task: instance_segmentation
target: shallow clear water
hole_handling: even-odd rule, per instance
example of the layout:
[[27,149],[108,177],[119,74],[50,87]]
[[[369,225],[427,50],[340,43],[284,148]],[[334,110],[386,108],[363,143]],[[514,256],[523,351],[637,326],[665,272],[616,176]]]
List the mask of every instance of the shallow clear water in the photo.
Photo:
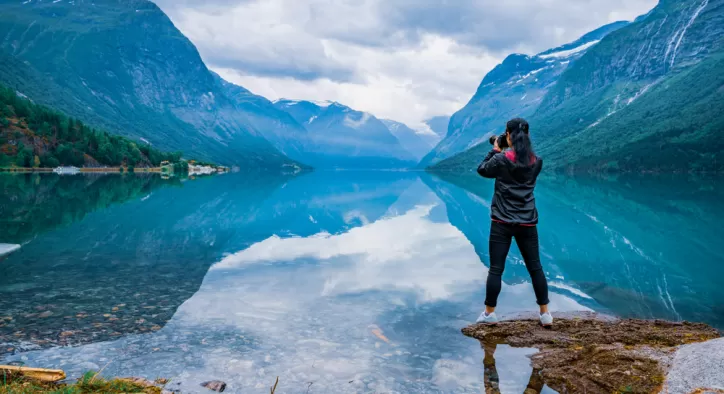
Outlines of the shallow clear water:
[[[477,341],[461,336],[460,329],[473,321],[481,311],[487,267],[488,212],[493,183],[473,176],[440,178],[416,173],[318,172],[294,177],[231,174],[182,182],[151,176],[1,176],[0,243],[22,243],[21,250],[0,261],[0,363],[23,362],[27,365],[65,369],[72,377],[92,368],[113,376],[168,377],[185,392],[198,392],[200,382],[218,378],[230,384],[227,392],[265,392],[279,375],[278,393],[411,392],[481,392],[484,388],[483,350]],[[724,290],[719,284],[724,262],[719,226],[724,219],[724,182],[717,179],[649,176],[608,179],[549,177],[541,180],[537,191],[543,264],[551,285],[552,309],[559,311],[595,310],[619,316],[694,320],[724,328]],[[512,247],[498,309],[504,314],[536,310],[533,293],[518,251]],[[522,393],[532,376],[527,356],[535,351],[500,346],[494,355],[503,393]]]

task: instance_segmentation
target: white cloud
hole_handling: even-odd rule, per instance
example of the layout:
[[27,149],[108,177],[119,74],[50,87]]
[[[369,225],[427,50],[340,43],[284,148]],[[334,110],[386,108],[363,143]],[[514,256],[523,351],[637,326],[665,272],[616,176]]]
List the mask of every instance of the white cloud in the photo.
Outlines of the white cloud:
[[481,69],[489,70],[499,62],[498,58],[482,53],[477,53],[471,48],[461,46],[451,39],[428,34],[419,46],[393,51],[336,42],[327,42],[326,52],[340,63],[354,69],[358,79],[351,81],[336,81],[329,78],[306,80],[290,77],[251,75],[232,68],[215,68],[216,72],[226,79],[273,100],[284,97],[321,100],[328,99],[340,102],[353,108],[371,113],[380,118],[397,120],[417,129],[426,129],[423,120],[436,115],[452,114],[467,102],[482,78]]
[[417,129],[427,129],[421,121],[436,115],[451,115],[467,102],[486,73],[511,52],[533,53],[571,41],[604,24],[623,19],[632,19],[653,7],[657,0],[551,0],[539,1],[519,0],[504,2],[489,0],[462,0],[458,1],[432,0],[423,3],[410,0],[365,0],[350,2],[327,0],[242,0],[182,1],[158,0],[159,4],[169,15],[182,32],[192,40],[209,66],[227,79],[271,99],[284,97],[305,99],[334,100],[380,117],[402,121]]

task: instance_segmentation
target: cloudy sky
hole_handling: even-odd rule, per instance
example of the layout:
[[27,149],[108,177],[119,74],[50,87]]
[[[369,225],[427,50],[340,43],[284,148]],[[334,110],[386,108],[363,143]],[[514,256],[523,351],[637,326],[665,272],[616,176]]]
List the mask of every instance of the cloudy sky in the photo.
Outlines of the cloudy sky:
[[656,6],[657,0],[290,0],[155,0],[181,31],[195,43],[208,66],[228,80],[273,100],[280,98],[334,100],[380,117],[401,121],[419,129],[423,120],[436,115],[450,115],[465,105],[486,73],[507,55],[514,52],[532,54],[575,40],[583,34],[609,22],[632,19]]

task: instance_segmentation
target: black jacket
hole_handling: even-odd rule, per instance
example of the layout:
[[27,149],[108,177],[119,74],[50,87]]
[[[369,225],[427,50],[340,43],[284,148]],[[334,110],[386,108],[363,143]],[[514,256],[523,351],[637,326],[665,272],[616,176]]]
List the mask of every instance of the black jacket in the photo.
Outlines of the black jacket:
[[515,161],[515,153],[510,150],[506,152],[498,152],[491,150],[476,171],[483,177],[495,179],[495,189],[491,207],[491,216],[493,220],[514,224],[538,224],[538,214],[535,203],[534,190],[537,178],[542,168],[542,159],[536,156],[532,157],[530,166],[520,164]]

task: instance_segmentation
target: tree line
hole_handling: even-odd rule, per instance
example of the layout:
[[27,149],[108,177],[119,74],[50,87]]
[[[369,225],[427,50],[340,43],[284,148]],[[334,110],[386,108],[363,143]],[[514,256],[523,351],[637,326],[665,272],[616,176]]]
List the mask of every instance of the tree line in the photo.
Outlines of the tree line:
[[72,118],[50,108],[36,104],[26,98],[19,96],[13,89],[0,85],[0,167],[15,165],[21,167],[56,167],[60,165],[80,167],[88,163],[90,157],[103,166],[127,166],[131,167],[158,166],[164,161],[175,163],[181,162],[182,152],[163,152],[152,147],[148,144],[138,144],[130,139],[90,127],[78,119]]

